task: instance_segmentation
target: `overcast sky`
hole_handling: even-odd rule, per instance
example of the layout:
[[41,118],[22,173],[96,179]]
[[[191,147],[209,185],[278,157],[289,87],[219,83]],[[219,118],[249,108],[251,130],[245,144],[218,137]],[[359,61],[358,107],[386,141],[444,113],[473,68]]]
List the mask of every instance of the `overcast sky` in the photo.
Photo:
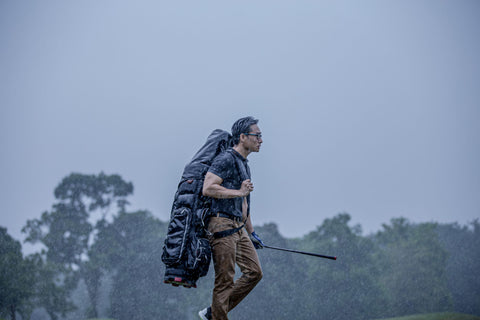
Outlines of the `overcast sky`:
[[171,205],[183,168],[214,128],[230,130],[233,121],[248,114],[257,118],[265,140],[260,153],[249,156],[255,190],[252,196],[252,215],[255,226],[274,221],[284,237],[300,237],[340,212],[349,212],[353,224],[361,224],[365,234],[373,232],[394,217],[404,216],[414,222],[434,221],[468,223],[480,215],[480,1],[451,0],[283,1],[12,1],[0,1],[0,222],[15,239],[24,239],[20,231],[28,219],[37,218],[54,203],[53,191],[61,179],[73,172],[89,174],[117,173],[136,187],[129,210],[146,209],[165,222],[169,219]]

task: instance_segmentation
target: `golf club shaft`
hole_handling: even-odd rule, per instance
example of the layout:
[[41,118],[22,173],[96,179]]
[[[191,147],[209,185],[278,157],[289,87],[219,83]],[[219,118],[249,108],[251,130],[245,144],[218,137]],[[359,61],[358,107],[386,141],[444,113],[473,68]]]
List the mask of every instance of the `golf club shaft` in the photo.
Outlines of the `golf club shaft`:
[[266,248],[283,251],[297,253],[312,256],[329,259],[334,260],[338,259],[336,258],[338,257],[332,256],[330,256],[322,255],[314,253],[306,252],[283,248],[275,247],[265,245],[262,247]]

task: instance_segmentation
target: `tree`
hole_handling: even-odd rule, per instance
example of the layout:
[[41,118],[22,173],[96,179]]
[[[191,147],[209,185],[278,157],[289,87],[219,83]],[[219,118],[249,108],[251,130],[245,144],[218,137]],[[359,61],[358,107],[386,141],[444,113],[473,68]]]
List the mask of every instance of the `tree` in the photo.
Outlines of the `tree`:
[[9,314],[11,319],[15,320],[17,312],[22,314],[24,319],[29,317],[33,307],[32,300],[33,296],[32,283],[34,283],[33,270],[33,265],[30,260],[24,259],[21,250],[21,244],[8,235],[6,228],[0,227],[0,314]]
[[117,320],[136,319],[178,319],[185,318],[186,306],[180,296],[185,292],[178,288],[174,288],[163,284],[164,266],[161,260],[161,251],[166,231],[167,225],[152,217],[148,211],[139,211],[131,213],[122,212],[109,224],[103,221],[99,224],[99,229],[94,246],[92,248],[92,255],[98,259],[98,263],[113,276],[113,285],[111,293],[111,316]]
[[380,280],[388,300],[386,316],[398,316],[419,313],[449,311],[452,305],[450,292],[447,287],[446,272],[447,252],[440,243],[436,229],[436,224],[428,223],[413,225],[403,218],[392,219],[390,225],[383,225],[383,230],[377,233],[376,238],[380,247],[378,258],[383,270]]
[[321,226],[317,227],[316,231],[310,233],[302,239],[303,249],[307,251],[317,252],[337,256],[338,260],[334,261],[302,258],[308,276],[303,282],[308,284],[305,291],[305,304],[303,318],[308,319],[319,314],[328,319],[367,319],[378,318],[382,311],[383,300],[377,278],[380,273],[374,259],[376,247],[372,240],[361,235],[361,227],[357,225],[352,227],[348,225],[351,219],[350,214],[342,213],[330,219],[325,219]]
[[477,271],[480,270],[480,222],[476,220],[465,226],[461,226],[457,224],[451,224],[439,225],[437,229],[440,239],[440,241],[448,253],[446,268],[448,288],[452,295],[454,311],[458,312],[472,314],[480,316],[480,278]]
[[54,191],[55,197],[58,201],[54,204],[52,212],[43,212],[41,219],[29,220],[23,230],[28,236],[26,241],[34,243],[40,242],[46,246],[48,260],[69,267],[77,267],[81,264],[82,256],[86,254],[88,250],[94,227],[89,221],[91,214],[100,211],[100,218],[105,218],[110,211],[112,204],[116,204],[119,210],[123,212],[127,203],[126,197],[133,192],[133,185],[124,181],[120,176],[101,173],[97,176],[73,173],[61,181]]
[[87,318],[98,318],[99,314],[98,313],[97,306],[100,293],[100,289],[102,278],[104,275],[104,270],[93,253],[90,250],[88,256],[89,260],[83,262],[79,271],[80,272],[80,276],[85,282],[86,287],[89,299],[90,299],[90,307],[87,312]]
[[70,294],[76,285],[75,278],[70,278],[65,276],[65,270],[63,270],[63,266],[47,261],[42,255],[37,253],[30,257],[35,266],[35,281],[33,286],[35,293],[35,301],[37,306],[44,308],[52,320],[56,320],[60,317],[64,318],[68,313],[76,309],[70,297]]
[[[92,305],[92,314],[96,315],[96,304],[95,293],[100,284],[100,272],[92,262],[86,263],[90,248],[95,232],[95,226],[90,222],[93,214],[98,214],[98,219],[106,219],[107,215],[112,215],[118,211],[123,212],[128,202],[125,198],[133,192],[133,185],[124,181],[119,175],[106,175],[102,172],[98,175],[88,175],[73,173],[63,179],[54,192],[57,201],[52,207],[52,211],[43,213],[40,219],[29,220],[23,230],[27,235],[26,241],[33,243],[41,242],[46,248],[46,258],[43,266],[52,272],[62,272],[62,282],[53,284],[60,290],[56,293],[64,292],[68,296],[67,290],[75,288],[69,283],[74,283],[80,276],[89,277],[85,281],[88,288],[89,295]],[[67,305],[67,299],[61,303],[57,301],[57,305]],[[57,295],[50,299],[59,300],[61,296]],[[52,300],[42,300],[46,303]],[[58,288],[63,285],[62,291]],[[46,273],[44,279],[48,279]]]

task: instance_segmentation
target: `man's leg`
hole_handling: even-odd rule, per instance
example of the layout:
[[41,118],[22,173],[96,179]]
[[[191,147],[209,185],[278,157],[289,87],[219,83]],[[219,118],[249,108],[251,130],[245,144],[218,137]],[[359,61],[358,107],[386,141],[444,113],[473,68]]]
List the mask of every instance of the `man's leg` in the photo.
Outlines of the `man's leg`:
[[261,267],[256,250],[251,241],[246,230],[242,229],[239,233],[241,239],[237,242],[236,255],[236,262],[240,268],[242,275],[234,284],[230,294],[228,312],[236,306],[242,301],[261,279],[263,275]]
[[[215,239],[211,239],[210,242],[212,249],[212,256],[214,264],[215,274],[215,285],[213,290],[211,310],[212,312],[212,319],[217,320],[224,320],[228,319],[227,315],[229,310],[229,299],[234,286],[235,266],[235,260],[237,247],[237,243],[240,237],[238,233],[226,237]],[[225,218],[217,217],[212,217],[210,221],[208,229],[213,233],[234,228],[233,221]]]

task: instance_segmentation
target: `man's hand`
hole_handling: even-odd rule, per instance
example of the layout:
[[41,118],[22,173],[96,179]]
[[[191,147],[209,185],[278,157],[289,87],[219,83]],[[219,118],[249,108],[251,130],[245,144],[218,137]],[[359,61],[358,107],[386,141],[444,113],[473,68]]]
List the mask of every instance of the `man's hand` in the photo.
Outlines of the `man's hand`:
[[252,192],[254,188],[253,185],[253,184],[250,179],[248,179],[243,181],[240,190],[241,196],[244,197],[248,196],[250,192]]
[[250,238],[253,244],[256,249],[262,249],[264,245],[264,244],[257,234],[254,232],[253,231],[250,235]]

